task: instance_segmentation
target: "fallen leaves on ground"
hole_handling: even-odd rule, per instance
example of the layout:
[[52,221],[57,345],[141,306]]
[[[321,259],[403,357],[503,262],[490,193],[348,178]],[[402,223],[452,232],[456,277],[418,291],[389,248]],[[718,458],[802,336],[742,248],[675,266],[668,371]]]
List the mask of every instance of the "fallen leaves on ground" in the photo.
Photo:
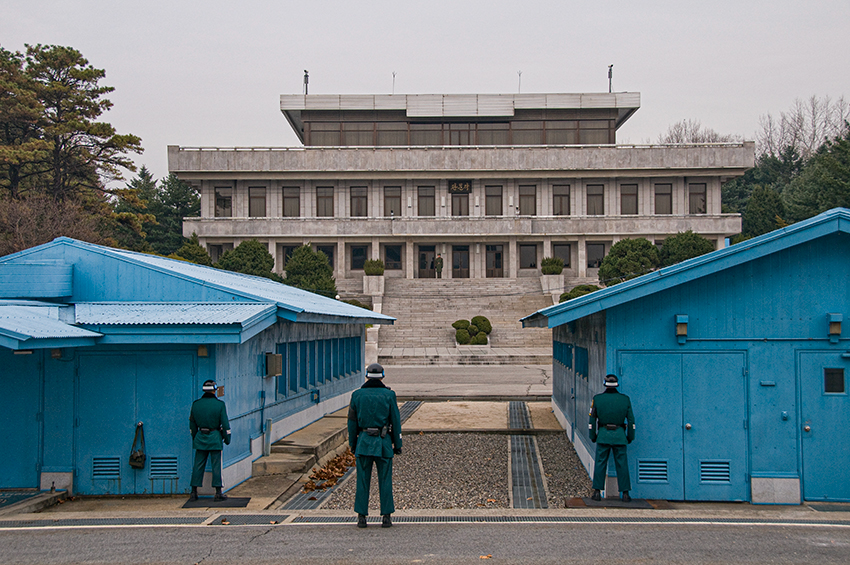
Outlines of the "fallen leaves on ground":
[[340,478],[344,475],[348,468],[355,465],[355,456],[351,453],[350,449],[346,449],[345,452],[336,457],[331,460],[323,467],[314,471],[310,476],[310,480],[303,486],[303,492],[309,492],[315,490],[323,490],[335,486]]

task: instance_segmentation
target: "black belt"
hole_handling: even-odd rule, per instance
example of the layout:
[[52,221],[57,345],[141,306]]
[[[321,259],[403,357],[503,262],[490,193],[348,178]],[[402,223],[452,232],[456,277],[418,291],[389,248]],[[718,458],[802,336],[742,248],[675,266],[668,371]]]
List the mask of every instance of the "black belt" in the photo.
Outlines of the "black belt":
[[375,427],[371,428],[364,428],[363,430],[367,435],[375,437],[381,436],[382,438],[386,436],[388,429],[387,425],[382,428]]
[[199,431],[205,433],[210,433],[213,431],[220,431],[220,428],[207,428],[201,427],[200,426]]
[[624,424],[604,424],[604,427],[608,430],[615,430],[621,427],[624,428],[627,426]]

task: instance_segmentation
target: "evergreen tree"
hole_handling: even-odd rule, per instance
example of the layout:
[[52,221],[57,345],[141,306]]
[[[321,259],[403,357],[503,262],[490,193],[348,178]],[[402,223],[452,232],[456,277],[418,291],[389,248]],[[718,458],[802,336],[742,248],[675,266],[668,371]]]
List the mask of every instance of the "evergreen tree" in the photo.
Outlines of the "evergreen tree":
[[787,211],[788,219],[793,222],[800,221],[835,207],[850,207],[850,132],[823,144],[808,162],[801,174],[792,181],[782,196]]
[[713,251],[715,247],[711,241],[695,233],[691,230],[679,233],[666,239],[659,252],[660,266],[663,267],[669,266],[700,255]]
[[616,242],[603,260],[598,273],[600,284],[610,286],[639,276],[652,271],[659,265],[659,256],[656,246],[644,238],[631,239],[627,238]]
[[199,244],[199,239],[196,233],[193,233],[191,237],[173,254],[178,257],[197,264],[208,266],[212,266],[212,261],[206,249]]
[[272,279],[278,282],[283,282],[282,278],[272,271],[274,264],[274,260],[267,247],[255,239],[243,241],[234,249],[224,253],[215,267],[230,271]]
[[286,276],[283,283],[329,297],[334,297],[337,292],[331,266],[327,257],[322,251],[315,252],[307,245],[295,249],[285,266]]
[[742,233],[750,237],[754,237],[774,230],[784,225],[785,208],[781,197],[773,188],[756,185],[742,218]]

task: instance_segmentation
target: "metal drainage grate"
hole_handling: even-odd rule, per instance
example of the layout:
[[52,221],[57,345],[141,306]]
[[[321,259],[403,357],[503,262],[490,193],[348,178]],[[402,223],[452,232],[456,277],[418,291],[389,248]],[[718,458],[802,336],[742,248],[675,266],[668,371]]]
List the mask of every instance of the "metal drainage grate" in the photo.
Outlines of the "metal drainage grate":
[[[720,518],[715,517],[697,518],[663,517],[624,517],[556,516],[399,516],[393,515],[393,522],[414,524],[435,523],[642,523],[723,524],[786,525],[803,526],[807,525],[824,526],[848,526],[848,522],[839,520],[819,521]],[[294,524],[355,524],[356,516],[297,516],[290,522]],[[368,516],[367,523],[380,523],[380,516]]]
[[408,401],[403,403],[399,410],[402,424],[422,405],[422,401]]
[[327,499],[336,488],[340,484],[354,472],[355,468],[350,466],[343,476],[338,479],[337,485],[323,490],[318,490],[307,492],[300,492],[291,498],[283,507],[283,509],[292,510],[317,509]]
[[532,427],[529,411],[526,403],[522,401],[511,401],[509,404],[509,427],[516,430],[520,429],[525,430],[531,429]]
[[215,526],[228,525],[240,526],[241,525],[274,525],[279,524],[288,518],[290,515],[250,515],[234,514],[232,515],[222,515],[215,518],[209,525]]
[[513,508],[548,508],[548,503],[537,454],[536,443],[533,436],[523,435],[510,435],[512,494]]
[[122,518],[90,518],[43,520],[28,520],[0,521],[0,528],[45,527],[77,527],[122,525],[133,526],[158,525],[201,525],[208,518],[201,516],[193,517],[152,517]]

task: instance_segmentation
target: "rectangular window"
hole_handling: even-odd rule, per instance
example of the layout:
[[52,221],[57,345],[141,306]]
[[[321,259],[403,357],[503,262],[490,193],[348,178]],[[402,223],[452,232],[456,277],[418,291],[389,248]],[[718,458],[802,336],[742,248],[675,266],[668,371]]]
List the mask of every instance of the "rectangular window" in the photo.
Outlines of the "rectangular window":
[[442,145],[442,124],[416,124],[412,123],[410,126],[410,145]]
[[478,125],[478,145],[505,145],[509,144],[510,130],[508,123],[494,123],[490,124],[482,123]]
[[564,264],[564,268],[569,268],[571,265],[571,244],[553,244],[552,247],[553,257],[562,259]]
[[688,190],[689,194],[689,214],[706,214],[706,183],[695,183],[693,184],[689,184]]
[[621,200],[621,215],[638,215],[638,188],[636,184],[625,184],[620,186]]
[[308,342],[303,341],[298,343],[299,347],[299,358],[298,369],[299,373],[298,384],[300,389],[303,390],[307,389],[308,383],[309,362],[308,349]]
[[604,215],[604,185],[587,185],[587,215]]
[[339,122],[309,122],[309,145],[320,146],[340,146],[340,132],[341,130]]
[[366,217],[368,213],[367,187],[351,187],[350,192],[350,197],[351,217]]
[[537,245],[524,245],[519,245],[520,265],[520,269],[537,269]]
[[490,216],[499,216],[503,215],[502,194],[502,186],[485,186],[485,215]]
[[546,122],[546,144],[576,144],[577,123],[574,121],[551,120]]
[[384,187],[384,216],[389,217],[397,217],[401,216],[401,187]]
[[423,217],[431,217],[435,216],[435,191],[434,187],[418,187],[418,216]]
[[343,139],[343,145],[348,146],[370,146],[374,145],[374,136],[375,126],[374,122],[344,122],[342,135]]
[[300,187],[283,187],[283,217],[300,217]]
[[332,245],[317,245],[316,250],[324,254],[328,259],[329,264],[332,269],[334,268],[334,254],[336,246]]
[[367,260],[368,246],[364,245],[351,245],[351,270],[363,270],[365,261]]
[[234,249],[233,243],[225,243],[223,244],[211,244],[207,246],[208,252],[213,263],[217,263],[223,254]]
[[553,215],[560,216],[566,216],[570,215],[570,185],[553,185]]
[[317,187],[317,217],[334,217],[334,191],[333,187]]
[[543,121],[515,121],[511,122],[512,138],[512,144],[517,145],[541,145],[543,142]]
[[609,135],[610,128],[608,120],[584,120],[579,122],[580,127],[579,134],[579,144],[610,144]]
[[281,250],[283,261],[282,267],[285,269],[286,264],[291,257],[295,250],[301,246],[291,245],[285,245],[281,246]]
[[467,123],[454,123],[452,124],[448,124],[449,132],[449,145],[469,145],[473,142],[475,131],[474,125]]
[[249,217],[266,217],[266,187],[249,187]]
[[376,127],[377,145],[384,146],[404,146],[408,145],[407,140],[407,126],[406,122],[376,122]]
[[524,215],[536,215],[536,186],[533,185],[519,186],[519,214]]
[[452,216],[469,216],[469,194],[452,194]]
[[402,245],[386,245],[384,249],[385,253],[385,259],[384,261],[386,270],[401,270],[402,266],[401,253]]
[[288,352],[287,356],[289,363],[287,379],[289,383],[289,390],[292,394],[298,392],[298,342],[292,342],[288,344]]
[[655,214],[660,215],[667,215],[672,214],[672,184],[655,184]]
[[215,217],[232,217],[232,188],[226,187],[215,187]]
[[587,268],[599,268],[605,255],[605,243],[586,243],[587,259]]
[[843,368],[824,368],[824,393],[842,394],[845,393],[845,376]]

